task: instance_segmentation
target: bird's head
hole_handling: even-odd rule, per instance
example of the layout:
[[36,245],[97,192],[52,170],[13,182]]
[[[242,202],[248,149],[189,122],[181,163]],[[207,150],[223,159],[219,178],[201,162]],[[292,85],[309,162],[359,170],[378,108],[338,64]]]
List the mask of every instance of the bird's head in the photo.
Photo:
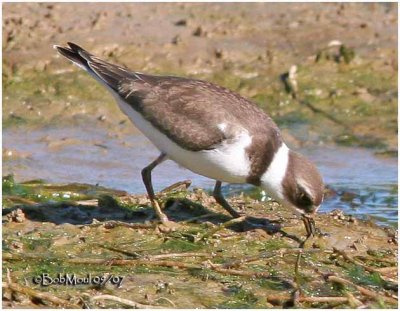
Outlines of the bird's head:
[[282,204],[291,208],[296,212],[302,215],[313,214],[317,211],[323,200],[324,184],[321,176],[314,164],[300,154],[287,148],[283,143],[276,153],[269,167],[261,179],[261,187],[265,189],[270,196]]
[[289,150],[289,158],[288,165],[285,176],[282,181],[282,187],[286,205],[292,205],[298,212],[303,213],[311,214],[316,212],[322,203],[324,194],[324,186],[322,178],[319,172],[313,163],[300,154]]

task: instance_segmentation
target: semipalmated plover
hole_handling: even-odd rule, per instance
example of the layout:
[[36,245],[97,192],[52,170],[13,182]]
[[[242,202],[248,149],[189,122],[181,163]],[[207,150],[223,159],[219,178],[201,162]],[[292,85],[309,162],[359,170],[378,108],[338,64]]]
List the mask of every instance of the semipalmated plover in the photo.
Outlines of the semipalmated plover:
[[248,183],[262,188],[275,200],[303,215],[315,214],[323,199],[323,181],[316,167],[302,155],[289,149],[282,140],[280,131],[272,119],[254,103],[223,87],[204,81],[172,76],[157,76],[131,71],[126,68],[106,62],[91,54],[76,44],[68,43],[68,47],[55,46],[59,53],[87,72],[108,89],[115,98],[120,108],[134,124],[160,151],[159,157],[142,170],[142,176],[150,201],[162,223],[168,223],[168,218],[162,211],[156,200],[151,180],[151,172],[159,164],[168,158],[196,173],[216,180],[213,195],[217,202],[234,217],[242,216],[228,204],[221,192],[221,183]]

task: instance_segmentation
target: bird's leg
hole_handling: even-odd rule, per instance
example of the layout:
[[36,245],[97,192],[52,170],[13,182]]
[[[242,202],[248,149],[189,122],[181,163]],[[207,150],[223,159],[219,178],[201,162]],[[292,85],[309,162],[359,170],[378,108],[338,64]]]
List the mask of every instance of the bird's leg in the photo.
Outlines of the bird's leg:
[[225,199],[222,194],[221,190],[221,186],[222,182],[217,180],[214,188],[213,195],[213,196],[218,204],[219,204],[235,218],[238,218],[242,216],[240,213],[233,209]]
[[[213,196],[219,204],[235,218],[238,218],[244,215],[244,213],[240,213],[233,209],[225,199],[222,194],[221,190],[221,186],[222,182],[220,181],[216,181],[215,187],[213,192]],[[268,231],[275,232],[277,231],[277,227],[264,220],[260,222],[260,220],[254,217],[247,217],[245,221],[244,222],[248,228],[264,228],[268,230]]]
[[142,178],[147,191],[148,196],[154,209],[156,214],[163,224],[167,224],[169,221],[167,216],[162,212],[160,207],[157,201],[156,200],[152,184],[151,173],[154,168],[159,164],[166,160],[166,154],[162,153],[161,153],[159,157],[143,169],[141,173],[142,174]]

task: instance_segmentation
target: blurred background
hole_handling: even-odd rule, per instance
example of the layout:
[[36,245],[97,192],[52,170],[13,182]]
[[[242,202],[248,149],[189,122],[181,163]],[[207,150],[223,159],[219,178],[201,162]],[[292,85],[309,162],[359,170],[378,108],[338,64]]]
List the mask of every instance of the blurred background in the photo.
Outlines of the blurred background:
[[[381,224],[397,226],[397,3],[307,3],[189,3],[3,3],[3,175],[13,174],[16,181],[40,179],[53,183],[90,183],[128,191],[135,194],[145,192],[139,171],[156,157],[158,152],[118,109],[111,96],[87,74],[58,55],[52,46],[72,41],[107,60],[141,72],[175,75],[204,79],[225,86],[256,102],[278,123],[289,146],[305,154],[315,162],[321,170],[328,188],[322,212],[340,208],[359,217],[372,217]],[[169,160],[154,171],[154,186],[158,190],[178,181],[191,178],[193,187],[212,188],[214,182],[179,167]],[[247,193],[261,199],[266,196],[257,189],[241,185],[225,185],[225,194]]]

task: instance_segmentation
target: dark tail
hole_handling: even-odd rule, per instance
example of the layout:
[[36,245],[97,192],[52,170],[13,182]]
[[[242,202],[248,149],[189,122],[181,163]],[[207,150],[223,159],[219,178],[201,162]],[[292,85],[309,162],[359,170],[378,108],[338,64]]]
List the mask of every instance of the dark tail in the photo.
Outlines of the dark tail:
[[96,57],[74,43],[68,42],[68,47],[54,46],[60,54],[70,60],[75,64],[89,73],[95,78],[107,86],[116,91],[118,91],[118,87],[122,79],[126,78],[133,79],[137,79],[138,75],[134,72],[128,71],[130,70],[124,68],[104,61]]
[[60,54],[67,58],[77,65],[87,70],[91,70],[89,64],[88,65],[88,60],[90,60],[92,55],[87,52],[87,51],[75,44],[74,43],[68,42],[68,47],[63,47],[56,45],[54,46]]

